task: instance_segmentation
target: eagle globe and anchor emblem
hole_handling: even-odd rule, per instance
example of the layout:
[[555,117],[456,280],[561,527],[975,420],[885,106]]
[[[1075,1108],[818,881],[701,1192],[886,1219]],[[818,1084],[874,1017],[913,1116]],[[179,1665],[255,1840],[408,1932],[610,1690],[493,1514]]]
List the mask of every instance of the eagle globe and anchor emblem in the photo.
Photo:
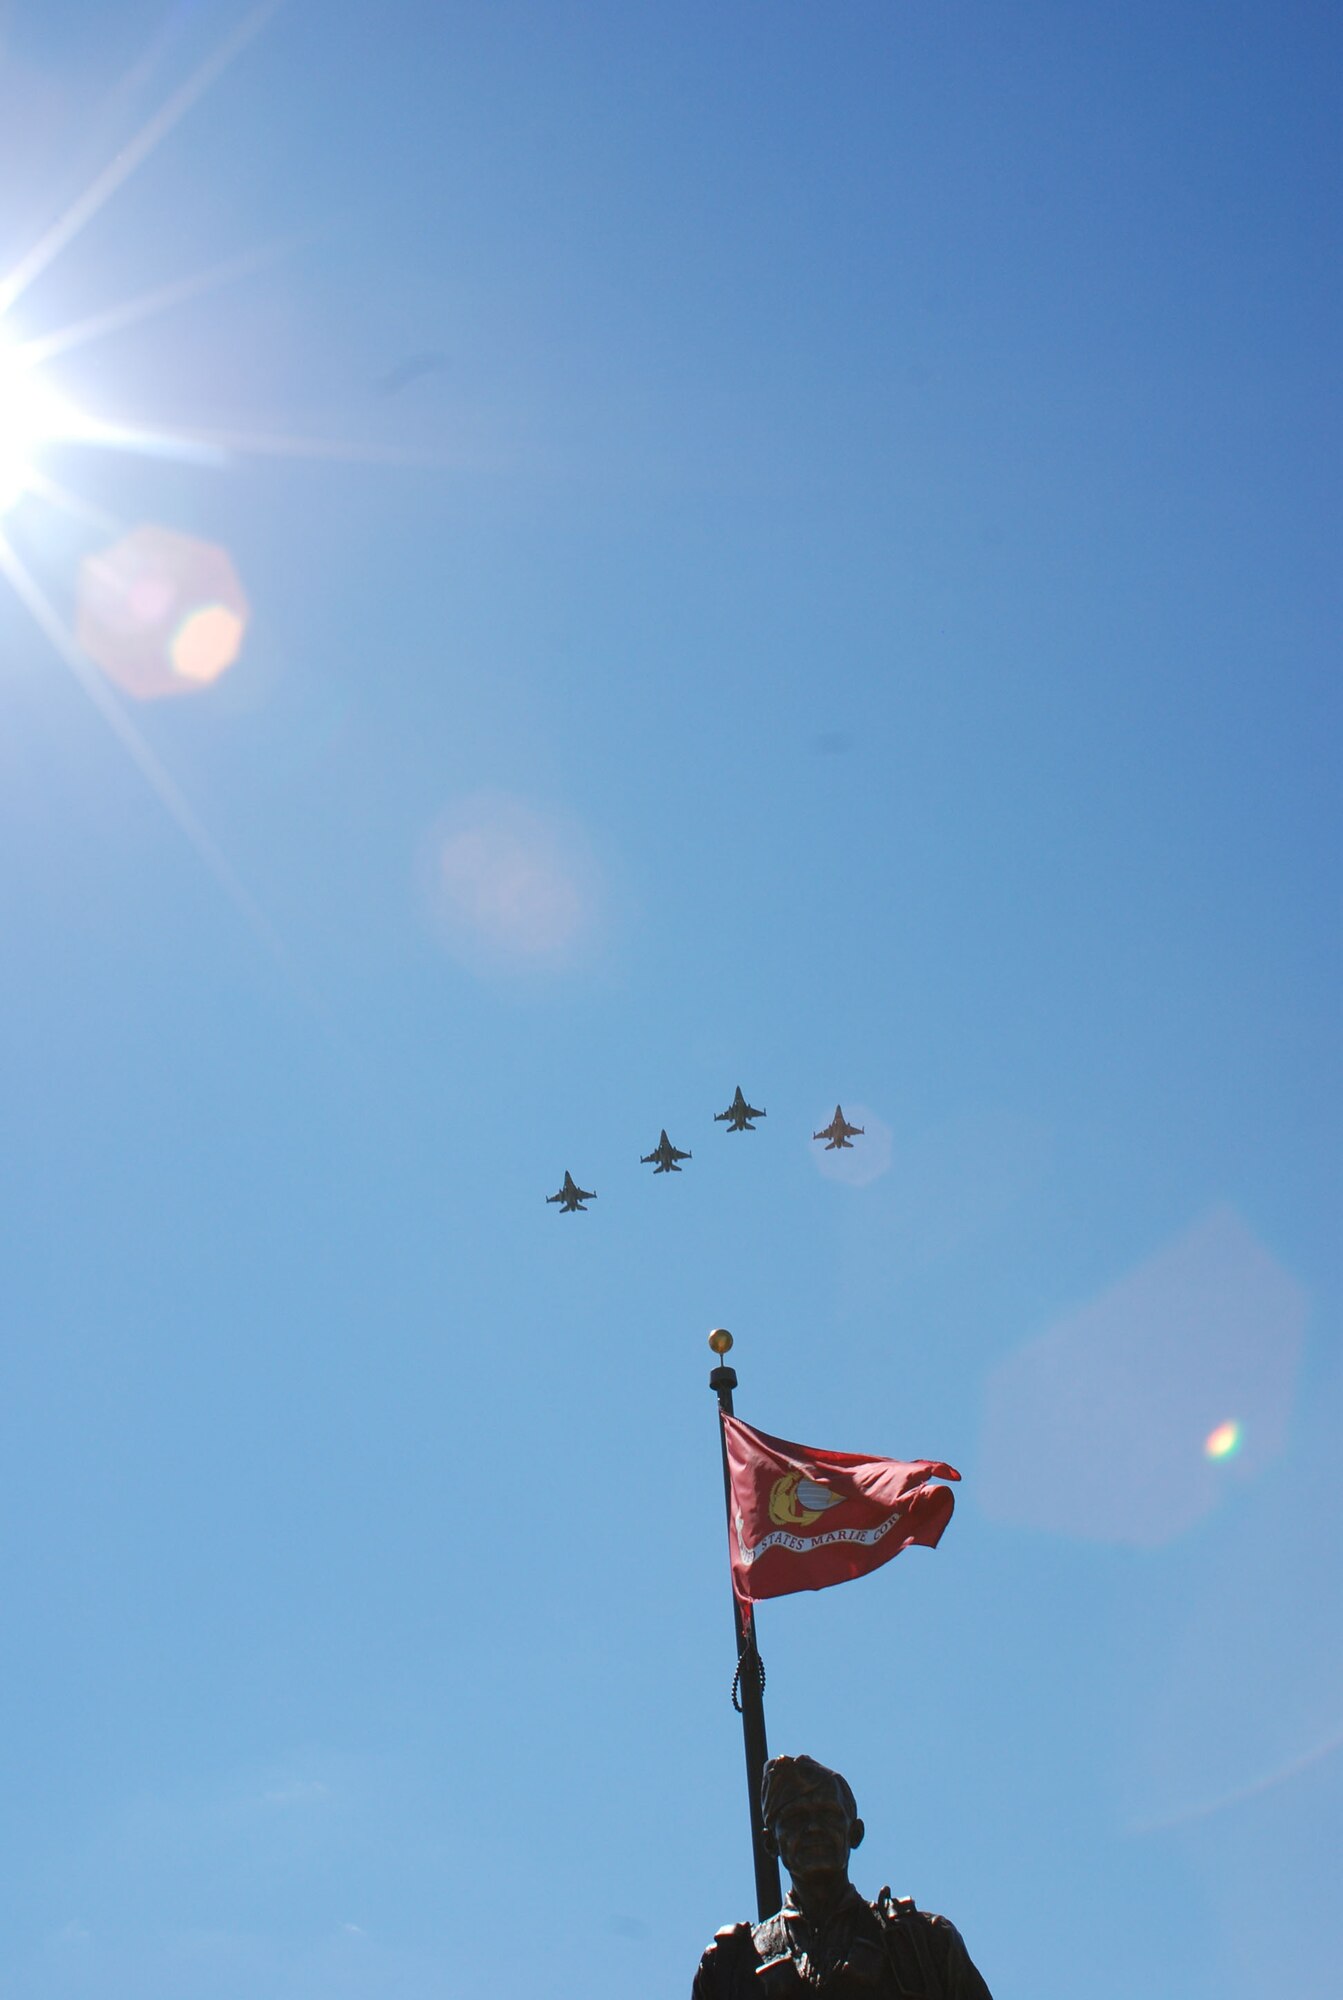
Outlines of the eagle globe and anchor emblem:
[[841,1497],[798,1471],[791,1471],[779,1478],[771,1487],[768,1505],[770,1519],[776,1527],[788,1529],[811,1525],[830,1509],[843,1503]]
[[753,1545],[747,1542],[745,1518],[739,1508],[734,1515],[737,1544],[742,1561],[750,1566],[770,1549],[782,1547],[799,1554],[812,1545],[812,1537],[798,1534],[813,1525],[828,1511],[843,1504],[843,1498],[795,1468],[776,1479],[769,1490],[768,1513],[772,1529]]
[[795,1468],[776,1479],[769,1489],[767,1508],[771,1528],[753,1546],[747,1541],[745,1517],[739,1508],[735,1513],[734,1523],[740,1557],[748,1567],[771,1549],[784,1549],[798,1555],[830,1546],[837,1541],[874,1547],[903,1519],[906,1509],[901,1504],[890,1509],[883,1519],[866,1526],[835,1527],[814,1536],[806,1532],[829,1511],[843,1505],[846,1498]]

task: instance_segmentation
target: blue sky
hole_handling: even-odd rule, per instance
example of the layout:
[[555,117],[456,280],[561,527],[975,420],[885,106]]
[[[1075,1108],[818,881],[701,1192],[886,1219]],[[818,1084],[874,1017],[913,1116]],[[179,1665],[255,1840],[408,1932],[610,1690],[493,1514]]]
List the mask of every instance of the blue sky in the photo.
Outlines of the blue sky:
[[[948,1459],[965,1475],[945,1541],[851,1586],[763,1607],[770,1741],[843,1767],[870,1828],[854,1872],[953,1916],[999,2000],[1225,2000],[1329,1990],[1339,1948],[1329,1863],[1340,1825],[1338,1199],[1338,18],[1322,5],[581,5],[286,4],[252,19],[241,5],[12,0],[0,12],[0,273],[13,270],[231,36],[237,51],[0,318],[11,345],[53,334],[205,273],[211,281],[50,357],[40,379],[107,423],[196,441],[186,455],[49,440],[0,529],[0,910],[4,931],[4,1945],[5,2000],[392,2000],[685,1994],[703,1942],[752,1903],[707,1330],[732,1327],[744,1418],[820,1447]],[[74,642],[95,562],[152,525],[185,614],[203,602],[198,544],[226,551],[247,611],[237,662],[170,699],[134,699]],[[868,1132],[841,1162],[809,1139],[839,1099]],[[662,1126],[695,1156],[678,1179],[638,1166]],[[769,1114],[753,1136],[713,1125],[737,1083]],[[574,1218],[543,1204],[568,1167],[599,1199]]]

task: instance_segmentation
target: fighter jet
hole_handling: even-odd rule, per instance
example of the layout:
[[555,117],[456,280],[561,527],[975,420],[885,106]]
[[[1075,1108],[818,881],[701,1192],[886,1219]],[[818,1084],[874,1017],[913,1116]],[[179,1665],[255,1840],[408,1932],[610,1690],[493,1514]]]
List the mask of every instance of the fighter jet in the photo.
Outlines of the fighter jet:
[[548,1203],[562,1203],[562,1212],[586,1212],[585,1203],[596,1198],[595,1191],[584,1191],[572,1179],[570,1173],[566,1169],[562,1187],[554,1194],[546,1198]]
[[654,1164],[655,1174],[682,1170],[677,1162],[693,1157],[690,1152],[678,1149],[670,1142],[665,1128],[662,1128],[659,1143],[649,1155],[641,1157],[641,1164]]
[[756,1130],[751,1120],[766,1116],[765,1111],[749,1105],[738,1085],[733,1101],[724,1112],[715,1115],[715,1122],[728,1122],[730,1131]]
[[834,1117],[830,1124],[821,1130],[813,1133],[813,1140],[826,1139],[825,1151],[843,1148],[851,1148],[852,1137],[862,1135],[865,1129],[848,1123],[844,1118],[841,1107],[837,1104]]

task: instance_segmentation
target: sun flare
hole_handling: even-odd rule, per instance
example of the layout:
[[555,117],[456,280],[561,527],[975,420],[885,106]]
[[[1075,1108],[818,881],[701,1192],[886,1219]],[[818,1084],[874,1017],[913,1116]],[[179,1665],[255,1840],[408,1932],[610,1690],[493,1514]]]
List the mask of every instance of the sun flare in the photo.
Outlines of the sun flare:
[[1211,1460],[1220,1461],[1234,1456],[1239,1452],[1243,1439],[1242,1425],[1235,1421],[1227,1421],[1218,1425],[1207,1437],[1204,1444],[1205,1455]]
[[43,378],[41,373],[19,346],[0,332],[0,514],[7,512],[37,478],[42,451],[47,445],[78,435],[81,428],[76,412]]

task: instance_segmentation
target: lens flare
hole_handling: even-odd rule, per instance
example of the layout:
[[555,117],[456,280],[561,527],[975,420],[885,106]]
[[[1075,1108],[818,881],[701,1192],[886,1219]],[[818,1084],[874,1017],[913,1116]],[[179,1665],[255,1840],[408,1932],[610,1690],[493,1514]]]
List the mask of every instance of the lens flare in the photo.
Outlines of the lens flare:
[[1219,1425],[1209,1434],[1204,1443],[1204,1453],[1211,1460],[1224,1460],[1236,1455],[1242,1445],[1242,1426],[1237,1421],[1228,1421]]
[[229,554],[224,548],[153,525],[144,525],[83,563],[79,577],[76,636],[81,647],[111,681],[139,701],[197,691],[214,682],[239,656],[249,617],[247,600]]
[[36,369],[17,347],[0,337],[0,515],[12,507],[34,481],[42,445],[71,434],[71,413],[66,405],[41,379]]
[[602,884],[600,867],[581,831],[561,817],[537,812],[521,801],[502,794],[482,793],[466,799],[431,830],[425,844],[430,911],[451,952],[478,971],[554,971],[577,966],[596,942],[601,929]]
[[194,611],[183,621],[171,643],[170,654],[173,667],[180,677],[200,685],[211,683],[235,661],[241,648],[245,630],[245,618],[225,604],[214,603]]
[[[1088,1304],[1071,1310],[996,1366],[986,1382],[984,1436],[976,1477],[980,1503],[989,1515],[1096,1541],[1155,1548],[1167,1545],[1228,1501],[1233,1490],[1271,1465],[1289,1443],[1311,1298],[1233,1209],[1212,1212]],[[1066,1510],[1037,1472],[1044,1462],[1067,1487]],[[1230,1416],[1238,1410],[1254,1412],[1249,1422]]]

